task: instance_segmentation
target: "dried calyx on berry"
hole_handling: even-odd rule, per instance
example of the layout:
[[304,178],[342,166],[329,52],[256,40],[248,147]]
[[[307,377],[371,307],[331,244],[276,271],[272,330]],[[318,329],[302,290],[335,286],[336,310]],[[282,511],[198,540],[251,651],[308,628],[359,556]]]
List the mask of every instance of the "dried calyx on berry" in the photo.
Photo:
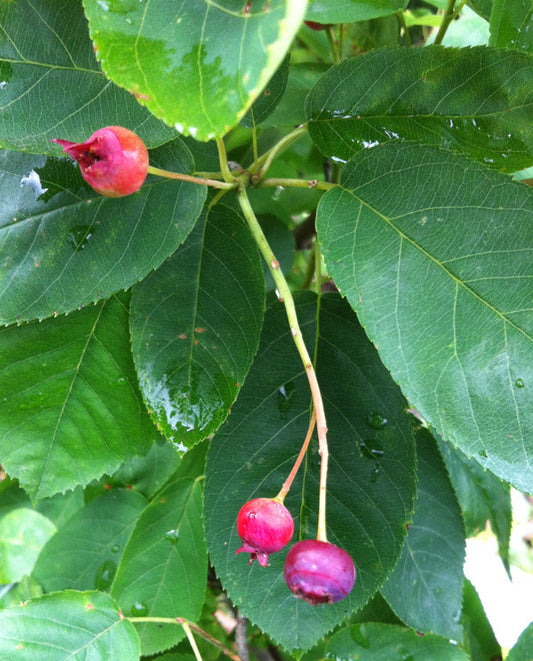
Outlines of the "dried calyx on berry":
[[284,577],[288,586],[295,596],[304,600],[313,605],[325,603],[333,603],[344,599],[351,591],[355,583],[356,573],[353,561],[349,554],[341,548],[327,542],[308,539],[296,543],[289,551],[285,560],[284,571]]
[[258,498],[247,502],[240,510],[237,520],[237,531],[243,542],[243,546],[235,553],[246,552],[251,554],[250,565],[256,558],[261,566],[267,566],[269,555],[282,549],[291,540],[294,530],[294,524],[291,514],[283,504],[275,499],[263,498]]
[[141,138],[131,131],[120,126],[111,126],[97,130],[89,139],[82,143],[75,143],[58,139],[51,140],[63,147],[63,151],[79,163],[82,176],[95,191],[104,196],[111,197],[122,197],[138,191],[146,177],[149,163],[148,152]]

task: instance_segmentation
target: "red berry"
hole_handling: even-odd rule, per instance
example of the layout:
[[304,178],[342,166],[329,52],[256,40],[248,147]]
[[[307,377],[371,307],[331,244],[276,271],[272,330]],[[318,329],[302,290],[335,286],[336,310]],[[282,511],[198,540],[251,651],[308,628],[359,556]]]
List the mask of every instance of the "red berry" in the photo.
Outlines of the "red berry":
[[344,599],[351,591],[355,582],[356,573],[353,561],[349,554],[341,548],[327,542],[307,539],[296,543],[289,551],[285,560],[284,577],[287,584],[296,597],[303,599],[313,606],[322,603],[333,603]]
[[258,498],[247,502],[240,510],[237,520],[237,531],[243,542],[243,546],[236,551],[236,553],[247,552],[251,553],[250,565],[256,558],[261,566],[267,566],[269,554],[280,550],[287,545],[293,535],[294,527],[292,516],[285,506],[276,500],[267,498]]
[[63,147],[63,151],[79,162],[81,172],[83,177],[96,192],[108,197],[121,197],[137,192],[146,178],[148,167],[148,153],[142,139],[131,131],[120,126],[110,126],[96,131],[89,139],[82,143],[74,143],[58,139],[51,140]]
[[318,31],[327,30],[333,24],[322,24],[317,22],[311,21],[304,21],[305,25],[306,25],[313,30]]

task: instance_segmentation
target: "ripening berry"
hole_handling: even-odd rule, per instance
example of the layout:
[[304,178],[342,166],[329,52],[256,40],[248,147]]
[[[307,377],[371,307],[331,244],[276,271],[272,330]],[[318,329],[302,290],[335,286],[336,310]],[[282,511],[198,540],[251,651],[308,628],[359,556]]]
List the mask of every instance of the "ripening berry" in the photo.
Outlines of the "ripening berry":
[[243,542],[243,546],[235,553],[246,552],[251,554],[250,565],[256,558],[261,566],[267,566],[269,554],[279,551],[291,540],[294,530],[294,524],[291,514],[284,505],[274,499],[264,498],[258,498],[247,502],[240,510],[237,520],[237,531]]
[[95,191],[104,196],[111,197],[121,197],[137,192],[146,178],[148,167],[148,152],[141,138],[131,131],[120,126],[110,126],[96,131],[89,139],[82,143],[74,143],[58,139],[51,140],[63,147],[63,151],[79,163],[82,176]]
[[312,605],[324,603],[333,603],[344,599],[351,591],[355,582],[356,572],[352,559],[346,551],[330,543],[316,540],[306,539],[295,544],[289,551],[285,559],[284,572],[284,577],[287,584],[296,597],[303,599]]
[[317,31],[327,30],[333,24],[322,24],[317,22],[311,21],[304,21],[305,25],[311,29]]

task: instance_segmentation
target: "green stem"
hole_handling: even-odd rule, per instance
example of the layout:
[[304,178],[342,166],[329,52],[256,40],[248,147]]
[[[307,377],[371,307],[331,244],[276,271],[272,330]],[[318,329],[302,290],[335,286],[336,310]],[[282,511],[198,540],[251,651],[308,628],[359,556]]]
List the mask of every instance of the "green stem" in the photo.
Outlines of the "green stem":
[[242,661],[241,657],[235,654],[221,643],[215,638],[192,622],[184,618],[176,617],[177,618],[159,617],[129,617],[124,618],[133,623],[147,623],[170,624],[176,624],[180,625],[185,629],[184,624],[191,630],[192,630],[205,640],[213,645],[222,653],[234,661]]
[[405,20],[404,12],[400,11],[396,13],[396,16],[401,28],[404,32],[404,38],[405,44],[408,48],[412,45],[410,36],[409,29]]
[[337,184],[316,180],[310,180],[287,178],[268,178],[260,181],[256,184],[256,187],[291,187],[324,190],[329,190],[337,186]]
[[440,26],[436,37],[434,43],[437,44],[441,44],[447,30],[449,26],[461,10],[467,0],[463,0],[457,9],[457,10],[454,9],[456,0],[448,0],[446,9]]
[[292,337],[304,366],[310,387],[315,412],[319,445],[319,451],[321,458],[318,523],[317,540],[322,541],[327,541],[326,530],[326,494],[328,463],[327,425],[322,397],[315,370],[304,341],[299,324],[291,290],[280,268],[279,262],[276,258],[265,236],[249,201],[245,188],[241,187],[238,194],[239,202],[251,232],[267,264],[276,285],[279,300],[284,303]]
[[333,58],[334,64],[337,64],[341,62],[341,57],[336,46],[333,32],[333,28],[331,26],[326,29],[326,34],[329,45]]
[[186,634],[194,654],[197,661],[203,661],[202,657],[195,640],[193,636],[190,628],[187,622],[183,621],[181,624]]
[[148,173],[158,176],[171,179],[179,180],[220,189],[229,189],[236,188],[237,182],[228,183],[206,178],[202,178],[181,173],[177,173],[157,168],[153,166],[148,166]]
[[253,174],[258,172],[259,177],[263,177],[266,172],[269,168],[273,160],[278,153],[285,148],[296,139],[302,135],[307,131],[307,127],[305,125],[298,127],[289,133],[280,140],[267,152],[254,162],[254,163],[248,170]]
[[222,138],[218,138],[216,141],[219,157],[219,161],[223,177],[226,182],[233,182],[234,178],[229,167],[227,157],[225,146],[224,142]]

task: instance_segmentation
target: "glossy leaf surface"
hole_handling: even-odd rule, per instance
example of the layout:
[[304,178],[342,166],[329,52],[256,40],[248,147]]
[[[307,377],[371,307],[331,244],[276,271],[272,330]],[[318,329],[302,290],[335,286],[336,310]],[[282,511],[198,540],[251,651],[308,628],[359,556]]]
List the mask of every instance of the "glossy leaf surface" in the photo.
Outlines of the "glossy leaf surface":
[[132,302],[131,332],[133,353],[144,397],[158,427],[181,449],[189,447],[213,433],[225,419],[247,373],[257,349],[263,316],[264,296],[264,279],[256,247],[242,218],[229,207],[219,204],[200,220],[187,240],[165,264],[135,287]]
[[383,360],[413,406],[431,423],[438,433],[495,473],[527,492],[533,490],[533,361],[533,319],[531,303],[533,296],[533,190],[463,158],[431,148],[397,142],[366,151],[352,159],[343,172],[342,186],[326,193],[318,208],[318,232],[330,274],[355,310]]
[[21,661],[76,661],[118,659],[122,661],[136,661],[140,654],[139,640],[132,624],[121,617],[118,607],[109,595],[96,592],[84,592],[66,591],[38,597],[23,605],[0,611],[0,656],[5,659],[17,659]]
[[38,153],[58,154],[57,147],[50,143],[50,138],[61,138],[80,143],[99,128],[111,125],[122,125],[138,133],[149,147],[155,147],[171,138],[175,133],[138,104],[133,95],[118,87],[105,78],[98,64],[89,39],[87,23],[79,0],[20,0],[0,3],[0,113],[0,144],[3,148]]
[[379,49],[356,58],[350,58],[327,72],[312,90],[307,103],[310,134],[321,151],[325,154],[345,161],[362,149],[393,140],[411,140],[460,152],[495,168],[510,171],[529,166],[533,161],[533,108],[529,98],[533,73],[533,59],[529,54],[481,47],[466,49],[458,49],[430,46],[422,49]]
[[417,494],[413,518],[410,524],[400,557],[383,588],[382,593],[400,619],[417,632],[434,633],[448,639],[461,640],[462,632],[459,623],[462,601],[463,577],[463,567],[465,556],[465,533],[460,509],[444,463],[433,438],[427,430],[417,430]]
[[[68,312],[127,288],[142,278],[176,249],[189,233],[200,213],[206,194],[204,187],[177,181],[171,182],[155,177],[148,181],[138,193],[122,198],[103,198],[87,187],[78,171],[66,160],[4,151],[0,154],[0,194],[5,202],[0,210],[0,323],[6,324],[51,316],[55,313]],[[189,150],[178,140],[151,153],[151,163],[184,173],[194,168]]]
[[84,590],[93,589],[108,591],[112,582],[121,556],[137,518],[146,505],[146,500],[139,494],[130,490],[122,490],[116,489],[94,499],[67,521],[48,542],[41,552],[32,574],[47,592],[69,589]]
[[128,456],[145,454],[158,435],[147,414],[141,399],[129,346],[128,317],[128,296],[123,295],[68,316],[0,330],[0,452],[6,472],[17,479],[35,501],[56,493],[86,484],[103,473],[115,471]]
[[168,0],[157,3],[140,3],[136,0],[109,0],[103,4],[97,0],[83,0],[92,38],[97,48],[97,56],[107,76],[130,91],[155,115],[184,134],[203,141],[222,136],[236,124],[263,89],[282,61],[300,24],[305,10],[306,0],[253,0],[236,4],[231,0],[205,3],[194,0],[182,0],[178,3]]
[[[124,552],[110,592],[120,605],[123,613],[128,616],[184,617],[195,622],[201,610],[204,597],[207,574],[207,556],[202,525],[201,476],[189,470],[196,459],[200,471],[203,466],[204,448],[199,447],[186,455],[176,473],[145,509],[139,518]],[[183,629],[177,625],[139,624],[138,628],[143,654],[152,654],[175,645],[184,635]]]
[[371,622],[344,628],[333,635],[326,647],[326,655],[340,661],[350,661],[355,658],[359,661],[391,661],[391,659],[403,659],[413,661],[468,661],[469,657],[456,645],[445,639],[434,635],[419,636],[416,632],[394,625],[375,623]]
[[[283,563],[288,547],[269,557],[269,567],[250,566],[242,555],[234,554],[241,544],[236,531],[237,512],[246,501],[258,497],[274,497],[289,473],[308,429],[310,394],[304,371],[288,330],[284,308],[276,301],[267,311],[259,353],[229,418],[210,444],[206,471],[205,518],[210,557],[231,599],[250,620],[288,649],[306,649],[374,594],[396,561],[411,511],[414,492],[414,451],[411,422],[404,412],[406,404],[357,322],[348,305],[335,295],[322,297],[317,348],[317,372],[326,408],[330,454],[328,490],[328,539],[350,553],[359,572],[353,592],[343,601],[317,609],[293,597],[283,580]],[[293,541],[316,536],[319,460],[316,444],[309,451],[306,462],[284,502],[296,521]],[[317,304],[314,295],[303,293],[297,297],[299,319],[308,346],[315,346]]]

